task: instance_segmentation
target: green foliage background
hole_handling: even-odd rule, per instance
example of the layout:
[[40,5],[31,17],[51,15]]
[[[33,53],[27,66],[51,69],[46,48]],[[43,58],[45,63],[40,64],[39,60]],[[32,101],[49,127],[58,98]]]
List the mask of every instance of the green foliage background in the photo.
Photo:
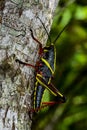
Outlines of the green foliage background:
[[[56,71],[55,76],[53,81],[55,85],[67,98],[67,100],[65,104],[56,105],[44,110],[39,113],[38,113],[33,122],[33,126],[34,126],[33,130],[83,130],[81,129],[87,130],[87,0],[81,0],[83,1],[78,0],[74,1],[75,0],[60,0],[60,8],[59,5],[56,11],[54,20],[53,25],[51,31],[51,38],[53,42],[55,38],[67,23],[69,23],[68,26],[61,35],[56,43],[57,55],[57,60]],[[47,92],[45,92],[44,99],[42,100],[55,100],[55,97]]]

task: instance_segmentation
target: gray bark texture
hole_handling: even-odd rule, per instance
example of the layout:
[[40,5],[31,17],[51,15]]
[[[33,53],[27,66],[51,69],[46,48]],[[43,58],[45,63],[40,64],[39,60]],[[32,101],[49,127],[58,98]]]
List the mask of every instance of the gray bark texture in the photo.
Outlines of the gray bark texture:
[[32,28],[35,37],[42,43],[43,47],[46,45],[47,37],[48,37],[40,21],[37,17],[38,16],[43,22],[48,32],[49,32],[52,24],[52,21],[55,9],[58,3],[58,0],[0,0],[0,130],[30,130],[32,121],[31,120],[28,113],[31,108],[33,107],[32,104],[32,95],[34,88],[34,76],[35,69],[31,67],[27,66],[25,66],[16,62],[15,59],[19,59],[30,64],[35,65],[36,61],[37,61],[39,56],[38,53],[38,44],[32,39],[30,31],[30,28]]

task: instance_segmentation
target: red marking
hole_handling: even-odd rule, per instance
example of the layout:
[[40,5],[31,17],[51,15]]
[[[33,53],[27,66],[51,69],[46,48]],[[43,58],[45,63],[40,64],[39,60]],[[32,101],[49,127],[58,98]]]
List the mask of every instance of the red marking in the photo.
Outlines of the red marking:
[[34,37],[32,29],[30,29],[32,38],[39,44],[39,55],[42,56],[43,52],[42,44],[41,43],[38,39]]
[[63,103],[61,102],[56,102],[52,101],[50,102],[42,102],[42,106],[38,108],[33,109],[33,108],[29,111],[33,112],[37,112],[46,107],[51,106],[53,105]]
[[40,58],[43,54],[43,50],[42,46],[43,45],[39,46],[39,52]]
[[34,68],[35,70],[35,66],[27,63],[25,63],[26,66],[30,66]]
[[43,76],[43,72],[42,71],[38,72],[41,73],[39,74]]
[[33,67],[35,70],[35,66],[31,64],[27,63],[24,62],[19,60],[20,59],[16,59],[16,62],[20,62],[19,63],[24,65]]
[[62,103],[60,100],[60,102],[56,102],[53,101],[49,102],[43,102],[41,103],[49,106]]

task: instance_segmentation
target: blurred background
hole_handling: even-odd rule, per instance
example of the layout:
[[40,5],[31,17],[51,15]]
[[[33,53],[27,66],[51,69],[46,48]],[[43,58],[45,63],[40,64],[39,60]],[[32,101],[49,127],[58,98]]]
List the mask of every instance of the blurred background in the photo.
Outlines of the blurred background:
[[[55,45],[57,50],[57,62],[55,76],[53,82],[56,87],[65,95],[67,99],[66,103],[58,105],[55,105],[42,110],[36,116],[33,122],[33,126],[32,130],[83,130],[87,130],[87,0],[60,0],[59,6],[58,7],[55,13],[55,15],[52,27],[50,34],[52,42],[53,41],[54,41],[59,32],[63,29],[66,24],[68,24],[68,26],[63,32],[57,41]],[[55,97],[52,95],[46,90],[43,97],[43,100],[46,101],[54,100],[55,102]]]

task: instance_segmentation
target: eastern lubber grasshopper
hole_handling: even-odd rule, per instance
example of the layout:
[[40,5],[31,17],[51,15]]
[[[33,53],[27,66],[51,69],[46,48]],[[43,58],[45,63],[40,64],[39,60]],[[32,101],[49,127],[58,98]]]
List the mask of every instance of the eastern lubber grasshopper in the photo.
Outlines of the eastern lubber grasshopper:
[[[34,95],[33,99],[34,101],[33,105],[34,103],[34,108],[30,110],[34,112],[39,110],[44,107],[50,105],[52,105],[60,103],[64,103],[66,100],[65,98],[59,91],[51,82],[52,78],[54,75],[56,63],[56,52],[55,45],[54,45],[56,41],[65,28],[65,26],[62,31],[59,33],[54,42],[54,44],[49,45],[51,46],[47,46],[43,48],[42,49],[42,45],[40,41],[38,41],[38,39],[34,37],[32,29],[30,29],[31,35],[34,41],[35,40],[39,45],[39,62],[36,62],[36,65],[34,66],[30,64],[23,62],[18,59],[16,59],[16,62],[19,62],[21,64],[30,66],[36,69],[36,75],[34,91]],[[47,89],[55,96],[56,96],[57,101],[45,102],[41,103],[42,97],[45,89]],[[39,19],[43,25],[44,29],[45,28],[46,32],[48,31],[46,29],[44,26],[44,25],[40,18]],[[49,35],[47,32],[48,37],[49,37]]]

